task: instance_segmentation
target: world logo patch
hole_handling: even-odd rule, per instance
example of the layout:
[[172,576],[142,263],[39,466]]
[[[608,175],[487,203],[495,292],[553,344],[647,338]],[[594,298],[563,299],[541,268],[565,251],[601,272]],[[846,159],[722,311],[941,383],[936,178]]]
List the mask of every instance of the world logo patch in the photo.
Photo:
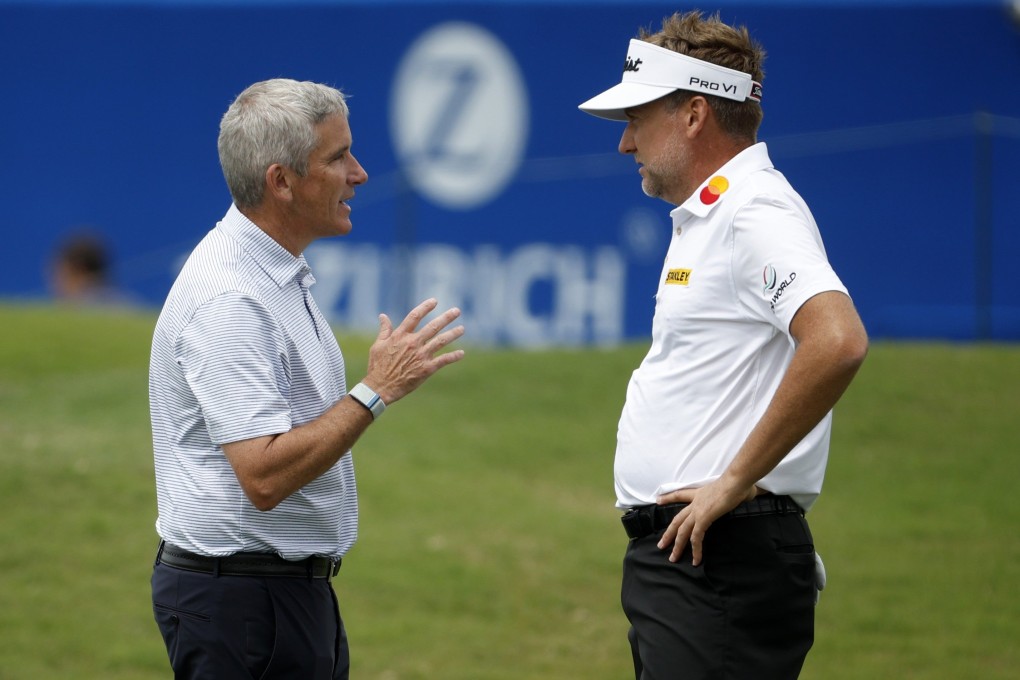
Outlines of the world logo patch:
[[774,267],[770,264],[763,269],[763,293],[775,288],[777,281],[777,273]]

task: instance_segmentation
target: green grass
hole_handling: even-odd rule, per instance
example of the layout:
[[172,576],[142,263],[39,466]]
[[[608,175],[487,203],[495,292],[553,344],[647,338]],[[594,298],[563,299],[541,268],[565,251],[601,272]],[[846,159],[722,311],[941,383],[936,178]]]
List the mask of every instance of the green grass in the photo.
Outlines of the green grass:
[[[619,572],[625,540],[612,504],[612,462],[616,423],[627,379],[645,348],[635,345],[609,350],[523,352],[470,350],[468,357],[392,408],[362,439],[355,453],[362,509],[361,535],[336,584],[352,647],[354,677],[361,679],[619,679],[631,677],[625,620],[618,604]],[[801,677],[809,680],[1014,678],[1020,661],[1020,506],[1014,494],[1020,468],[1020,347],[879,343],[838,409],[825,492],[809,519],[830,576],[818,610],[816,643]],[[0,680],[71,678],[140,679],[171,676],[151,613],[148,579],[157,538],[146,383],[153,315],[93,313],[6,304],[0,312]],[[352,383],[363,374],[367,340],[341,336]]]

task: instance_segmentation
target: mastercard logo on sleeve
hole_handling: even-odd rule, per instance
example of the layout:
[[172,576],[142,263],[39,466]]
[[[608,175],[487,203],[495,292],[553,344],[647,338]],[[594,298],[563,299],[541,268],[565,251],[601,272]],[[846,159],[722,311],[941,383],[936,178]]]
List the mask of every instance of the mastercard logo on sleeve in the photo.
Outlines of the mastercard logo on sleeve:
[[704,186],[700,194],[700,199],[705,205],[710,205],[716,202],[719,198],[729,187],[729,182],[725,177],[718,175],[709,180],[708,184]]

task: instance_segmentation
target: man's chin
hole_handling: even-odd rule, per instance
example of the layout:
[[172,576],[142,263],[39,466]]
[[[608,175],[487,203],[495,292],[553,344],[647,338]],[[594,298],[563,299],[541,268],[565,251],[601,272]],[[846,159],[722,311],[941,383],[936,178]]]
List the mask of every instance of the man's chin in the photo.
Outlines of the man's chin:
[[353,231],[353,223],[349,220],[341,220],[333,225],[332,232],[332,236],[345,236]]

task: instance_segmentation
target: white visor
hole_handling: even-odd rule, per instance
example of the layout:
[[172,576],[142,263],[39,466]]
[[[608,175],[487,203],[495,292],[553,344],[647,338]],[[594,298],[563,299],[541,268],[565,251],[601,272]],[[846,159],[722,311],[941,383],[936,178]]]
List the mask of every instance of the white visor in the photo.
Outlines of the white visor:
[[643,40],[631,39],[621,82],[580,105],[579,109],[595,116],[607,119],[623,121],[627,120],[624,110],[650,102],[678,90],[684,90],[713,95],[737,101],[750,100],[760,102],[763,88],[748,74],[704,61],[657,46]]

